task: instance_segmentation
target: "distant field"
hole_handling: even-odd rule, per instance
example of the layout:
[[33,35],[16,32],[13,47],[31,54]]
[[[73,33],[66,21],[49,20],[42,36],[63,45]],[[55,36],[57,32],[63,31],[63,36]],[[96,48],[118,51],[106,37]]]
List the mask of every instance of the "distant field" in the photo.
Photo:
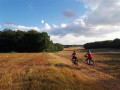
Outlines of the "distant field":
[[[68,48],[64,49],[64,51],[53,53],[1,53],[0,56],[0,90],[2,89],[15,90],[61,90],[109,90],[115,90],[120,89],[119,85],[120,79],[120,52],[117,50],[107,50],[103,49],[98,50],[98,49],[91,50],[93,57],[95,61],[95,66],[93,67],[85,64],[84,60],[86,60],[84,56],[86,52],[87,51],[82,48],[79,47],[75,48]],[[71,64],[70,57],[71,53],[72,55],[73,50],[76,50],[78,58],[79,58],[79,67],[75,67],[75,66]]]

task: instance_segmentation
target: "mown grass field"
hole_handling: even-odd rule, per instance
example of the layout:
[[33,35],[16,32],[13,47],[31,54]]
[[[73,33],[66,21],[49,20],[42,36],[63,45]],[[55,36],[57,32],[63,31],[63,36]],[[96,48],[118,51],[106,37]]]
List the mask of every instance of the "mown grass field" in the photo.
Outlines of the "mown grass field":
[[[95,62],[95,66],[94,68],[100,71],[108,74],[113,76],[117,78],[120,78],[120,49],[91,49],[92,54],[93,58],[93,59]],[[69,58],[71,57],[69,56],[73,53],[74,49],[77,53],[78,58],[81,63],[85,63],[85,59],[86,59],[84,56],[88,50],[86,50],[82,48],[78,47],[79,48],[74,48],[74,47],[72,48],[67,48],[63,51],[61,52],[57,52],[56,54],[62,57]],[[82,61],[84,62],[81,62]]]
[[[68,48],[63,51],[55,53],[1,53],[0,56],[0,90],[6,89],[9,90],[109,90],[119,90],[120,68],[120,52],[118,51],[112,51],[96,50],[92,50],[94,61],[95,59],[95,65],[94,67],[86,65],[84,61],[84,59],[84,55],[87,51],[81,48]],[[76,50],[79,60],[83,60],[83,61],[80,61],[79,66],[80,67],[75,67],[75,66],[71,64],[70,57],[71,53],[72,55],[73,50]]]

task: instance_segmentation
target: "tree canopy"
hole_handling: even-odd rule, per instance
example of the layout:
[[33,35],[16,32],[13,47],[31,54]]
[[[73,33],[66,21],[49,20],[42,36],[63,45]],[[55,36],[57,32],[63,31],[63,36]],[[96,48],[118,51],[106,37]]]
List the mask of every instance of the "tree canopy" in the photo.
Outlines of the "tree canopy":
[[0,31],[0,52],[9,52],[13,51],[18,52],[40,52],[45,51],[50,52],[63,50],[63,45],[61,44],[55,44],[50,40],[50,36],[47,36],[49,35],[45,32],[38,32],[34,30],[27,31],[27,32],[19,30],[15,31],[14,31],[10,29],[6,29],[2,31]]
[[117,38],[113,40],[101,41],[93,42],[84,44],[84,48],[86,49],[90,49],[101,48],[120,48],[120,39]]

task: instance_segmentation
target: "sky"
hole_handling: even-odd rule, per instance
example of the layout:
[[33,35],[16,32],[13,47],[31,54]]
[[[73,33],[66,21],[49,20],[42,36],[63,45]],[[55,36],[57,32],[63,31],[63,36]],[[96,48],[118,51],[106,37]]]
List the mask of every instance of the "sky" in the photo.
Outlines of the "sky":
[[14,30],[23,30],[21,31],[35,30],[39,32],[47,32],[49,35],[51,40],[55,43],[59,43],[67,45],[68,44],[84,44],[90,42],[100,41],[107,40],[112,40],[116,38],[120,38],[120,0],[0,0],[0,29],[1,31],[7,28]]

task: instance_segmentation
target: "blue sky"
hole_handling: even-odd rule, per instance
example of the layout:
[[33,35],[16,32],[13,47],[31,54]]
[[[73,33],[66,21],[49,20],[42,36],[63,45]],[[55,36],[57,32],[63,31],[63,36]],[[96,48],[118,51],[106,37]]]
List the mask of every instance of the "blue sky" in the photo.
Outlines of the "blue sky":
[[[60,24],[64,22],[65,23],[71,23],[73,19],[64,17],[61,12],[67,9],[68,9],[72,10],[76,12],[78,16],[82,16],[85,12],[88,9],[84,8],[84,4],[82,2],[78,2],[74,0],[0,0],[0,23],[11,23],[17,25],[34,26],[40,27],[42,26],[41,24],[41,20],[43,20],[51,25],[54,23],[59,25]],[[5,28],[4,26],[2,29]]]
[[27,31],[32,29],[36,30],[40,32],[47,32],[50,36],[54,43],[71,44],[83,44],[89,42],[99,41],[106,40],[112,40],[116,38],[120,38],[120,11],[120,0],[0,0],[0,30],[4,30],[5,28],[9,28],[15,30],[20,30]]

